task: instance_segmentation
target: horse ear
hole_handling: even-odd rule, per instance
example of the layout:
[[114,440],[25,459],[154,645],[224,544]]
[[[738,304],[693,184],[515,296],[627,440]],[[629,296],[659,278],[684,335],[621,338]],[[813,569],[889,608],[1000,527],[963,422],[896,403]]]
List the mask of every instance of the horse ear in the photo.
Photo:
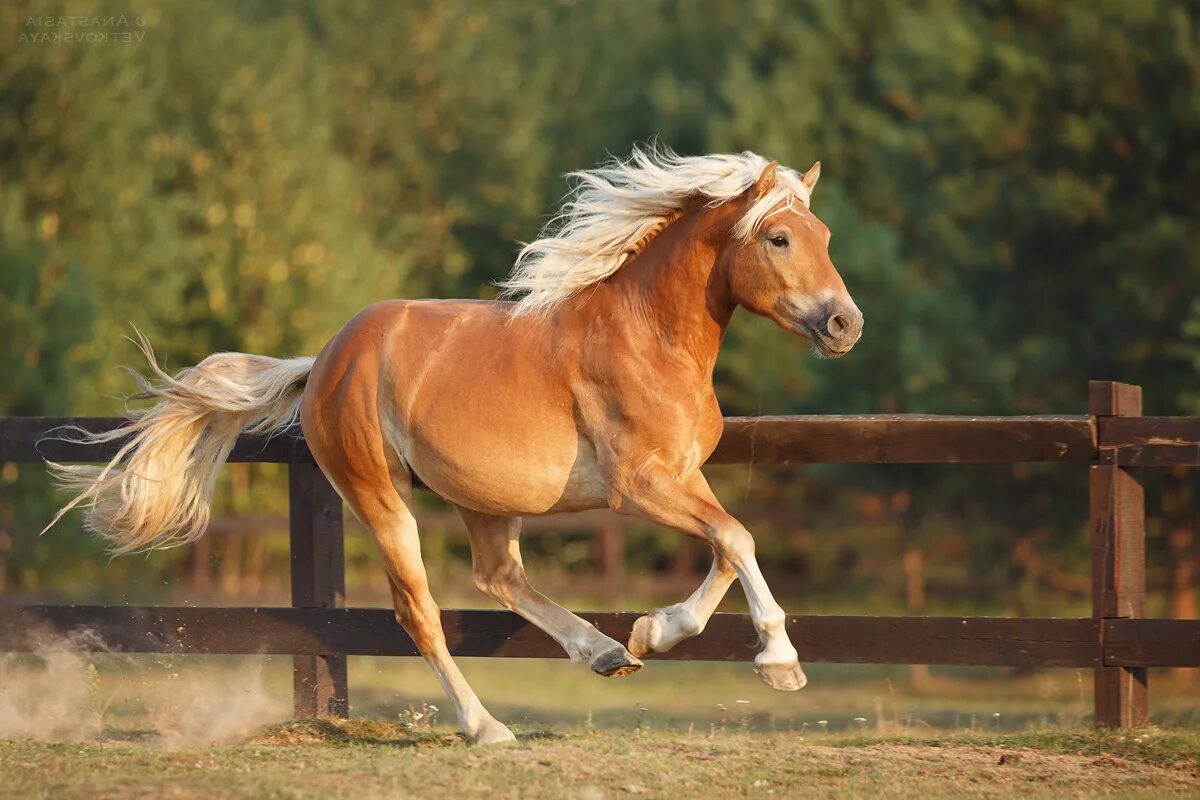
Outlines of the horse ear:
[[810,169],[801,176],[801,180],[811,193],[814,189],[819,179],[821,170],[821,164],[818,160]]
[[777,169],[779,165],[777,161],[770,161],[763,169],[756,181],[750,193],[752,197],[757,198],[762,197],[769,192],[776,186],[777,180]]

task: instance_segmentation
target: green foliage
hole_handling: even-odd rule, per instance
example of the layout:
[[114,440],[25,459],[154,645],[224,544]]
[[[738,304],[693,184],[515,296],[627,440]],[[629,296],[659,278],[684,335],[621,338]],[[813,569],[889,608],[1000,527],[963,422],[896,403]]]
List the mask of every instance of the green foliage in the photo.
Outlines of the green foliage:
[[[863,412],[1040,413],[1082,411],[1087,378],[1113,378],[1145,384],[1151,413],[1200,412],[1200,239],[1197,5],[1183,1],[1066,3],[1055,0],[872,2],[857,0],[602,3],[356,2],[168,2],[145,11],[142,42],[124,45],[18,43],[31,17],[122,13],[110,3],[19,0],[0,11],[0,195],[1,414],[112,413],[127,384],[115,368],[135,355],[121,338],[133,322],[150,337],[171,369],[223,348],[281,355],[315,352],[358,307],[388,296],[491,296],[519,241],[532,238],[565,188],[560,175],[656,135],[685,153],[751,148],[798,168],[825,162],[813,207],[833,230],[832,254],[867,318],[865,337],[850,357],[832,362],[808,358],[803,345],[761,320],[738,315],[717,369],[718,390],[728,413]],[[1048,546],[1067,552],[1078,543],[1079,511],[1060,497],[1079,488],[1070,476],[981,478],[978,472],[883,469],[854,472],[859,489],[887,496],[911,491],[902,528],[915,532],[940,513],[971,519],[972,563],[995,576],[997,552],[1042,523],[1053,529]],[[277,483],[252,472],[235,487],[234,508],[283,507]],[[0,517],[27,527],[48,509],[45,493],[18,502],[9,481],[0,480]],[[749,500],[785,504],[816,495],[773,476],[757,482]],[[826,469],[811,476],[822,490],[846,497],[844,471]],[[845,501],[826,510],[828,524],[855,518]]]

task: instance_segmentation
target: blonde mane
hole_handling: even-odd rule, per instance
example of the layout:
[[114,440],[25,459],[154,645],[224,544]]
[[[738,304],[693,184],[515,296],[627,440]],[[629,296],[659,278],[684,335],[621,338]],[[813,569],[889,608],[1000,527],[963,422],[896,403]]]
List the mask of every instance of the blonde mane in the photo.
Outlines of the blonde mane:
[[[574,182],[558,214],[544,227],[540,238],[522,247],[509,278],[502,282],[503,296],[517,298],[514,314],[549,312],[577,291],[609,277],[679,215],[691,197],[702,196],[714,207],[736,198],[753,185],[769,161],[753,152],[687,157],[653,145],[645,149],[635,147],[628,159],[614,159],[594,169],[572,172],[565,177]],[[753,203],[733,229],[734,237],[747,240],[768,216],[797,200],[807,208],[811,194],[796,171],[779,166],[775,187]]]

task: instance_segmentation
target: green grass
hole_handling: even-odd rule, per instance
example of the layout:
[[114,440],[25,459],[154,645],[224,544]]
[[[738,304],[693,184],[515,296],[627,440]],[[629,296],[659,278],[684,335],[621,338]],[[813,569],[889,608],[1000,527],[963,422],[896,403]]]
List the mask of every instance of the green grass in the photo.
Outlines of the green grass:
[[[573,731],[586,721],[599,730],[661,729],[700,732],[722,729],[747,729],[758,732],[815,730],[903,734],[958,732],[1012,732],[1043,728],[1068,729],[1089,723],[1092,698],[1090,670],[1059,669],[1020,674],[1004,669],[939,669],[917,684],[904,666],[806,664],[811,683],[799,693],[776,693],[762,685],[748,664],[649,661],[642,671],[623,679],[605,679],[565,660],[459,659],[462,670],[487,707],[502,721],[542,730]],[[291,688],[290,657],[161,656],[85,655],[50,669],[32,659],[0,665],[0,707],[8,685],[13,696],[63,698],[74,692],[93,709],[89,727],[129,728],[180,727],[179,720],[221,728],[278,721],[289,713]],[[440,721],[446,731],[454,729],[450,709],[433,674],[421,659],[353,658],[350,662],[351,716],[394,719],[409,708],[431,703],[441,708]],[[1200,683],[1176,682],[1157,672],[1150,677],[1154,722],[1167,728],[1200,729]],[[69,722],[72,708],[56,709]],[[0,714],[0,737],[7,730]],[[238,698],[231,710],[227,698]],[[44,708],[28,712],[45,716]]]
[[1106,796],[1168,797],[1195,794],[1200,770],[1200,734],[1148,728],[1133,732],[1045,731],[1035,733],[897,737],[827,734],[680,733],[660,730],[551,733],[521,730],[516,744],[486,748],[469,747],[457,734],[377,720],[303,721],[283,723],[240,745],[168,749],[134,741],[105,739],[80,743],[0,742],[0,796],[26,798],[228,797],[233,798],[517,797],[530,798],[833,796],[837,797],[1020,796],[1056,798]]
[[0,660],[0,798],[292,797],[586,797],[831,796],[914,797],[963,795],[1009,797],[1200,796],[1200,686],[1152,675],[1152,704],[1161,725],[1134,731],[1094,731],[1087,725],[1092,691],[1088,671],[937,670],[917,685],[904,667],[810,665],[811,685],[796,693],[774,693],[761,685],[747,664],[653,662],[628,679],[603,679],[565,661],[461,659],[464,672],[490,709],[519,734],[515,746],[473,748],[456,733],[449,707],[429,669],[418,659],[353,659],[351,663],[352,721],[286,721],[291,689],[290,659],[278,657],[64,655]]
[[[1108,755],[1144,764],[1193,770],[1200,776],[1200,732],[1191,730],[1171,730],[1148,726],[1130,730],[1081,729],[1077,730],[1037,730],[1003,734],[962,732],[938,735],[887,737],[886,742],[923,747],[994,747],[1010,749],[1027,749],[1054,754],[1080,756]],[[861,747],[882,741],[879,737],[844,735],[829,737],[825,742],[834,746]]]
[[[882,744],[934,748],[971,748],[988,747],[1015,750],[1032,750],[1052,754],[1078,756],[1108,755],[1144,764],[1200,771],[1200,731],[1164,730],[1152,725],[1134,729],[1114,730],[1106,729],[1044,730],[997,734],[964,732],[943,734],[885,736],[807,731],[803,734],[792,733],[785,736],[817,746],[860,748]],[[252,743],[281,745],[316,744],[333,746],[382,745],[404,747],[452,747],[466,745],[461,734],[442,732],[422,723],[396,723],[375,719],[338,720],[328,719],[289,720],[272,726],[252,739]],[[635,740],[652,741],[672,738],[672,732],[639,730],[601,733],[584,728],[573,732],[520,731],[519,740],[528,743],[541,739],[553,740],[601,741],[608,736],[632,736]],[[782,734],[764,735],[727,730],[700,736],[679,736],[681,740],[704,740],[716,742],[753,742]]]
[[[915,733],[925,731],[1015,731],[1033,728],[1069,728],[1089,723],[1092,707],[1091,671],[1060,668],[1021,675],[1009,669],[969,668],[934,669],[927,681],[914,685],[909,669],[902,666],[807,664],[810,685],[798,693],[777,693],[762,685],[749,664],[647,661],[645,668],[632,676],[615,680],[601,679],[580,666],[563,661],[459,659],[463,671],[486,705],[501,719],[554,730],[570,730],[589,715],[600,730],[641,727],[703,730],[746,725],[759,732],[816,729],[823,719],[829,731],[860,731],[862,718],[872,733]],[[427,666],[418,660],[384,659],[352,659],[350,666],[351,705],[357,715],[385,717],[426,701],[441,704],[441,690]],[[1200,683],[1176,683],[1157,673],[1151,676],[1152,708],[1158,725],[1200,729]]]

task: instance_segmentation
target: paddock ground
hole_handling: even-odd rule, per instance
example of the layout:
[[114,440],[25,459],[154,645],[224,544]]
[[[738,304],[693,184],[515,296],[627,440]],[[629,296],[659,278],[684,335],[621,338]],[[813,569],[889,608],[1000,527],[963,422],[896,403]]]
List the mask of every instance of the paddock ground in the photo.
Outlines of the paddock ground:
[[6,742],[0,745],[1,795],[16,798],[302,798],[503,798],[752,797],[942,797],[946,796],[1101,797],[1172,797],[1200,795],[1200,735],[1149,728],[1125,733],[1046,731],[1018,734],[956,734],[934,737],[862,736],[724,731],[703,734],[648,730],[559,733],[520,731],[516,744],[487,748],[468,747],[457,734],[406,730],[396,723],[362,720],[345,723],[302,721],[281,724],[240,745],[167,749],[145,742],[109,738],[81,743]]
[[935,669],[918,683],[906,667],[810,664],[811,685],[796,693],[776,693],[760,685],[747,664],[653,662],[631,677],[607,681],[565,661],[462,659],[465,674],[497,717],[512,725],[520,738],[514,746],[470,748],[453,731],[452,715],[427,667],[419,659],[351,659],[351,722],[288,722],[292,663],[285,657],[139,656],[69,653],[0,657],[0,798],[131,798],[470,797],[559,798],[835,796],[906,797],[982,796],[1069,797],[1104,796],[1200,796],[1200,688],[1194,676],[1151,675],[1156,726],[1130,732],[1095,733],[1089,725],[1091,686],[1088,670],[1045,670]]

